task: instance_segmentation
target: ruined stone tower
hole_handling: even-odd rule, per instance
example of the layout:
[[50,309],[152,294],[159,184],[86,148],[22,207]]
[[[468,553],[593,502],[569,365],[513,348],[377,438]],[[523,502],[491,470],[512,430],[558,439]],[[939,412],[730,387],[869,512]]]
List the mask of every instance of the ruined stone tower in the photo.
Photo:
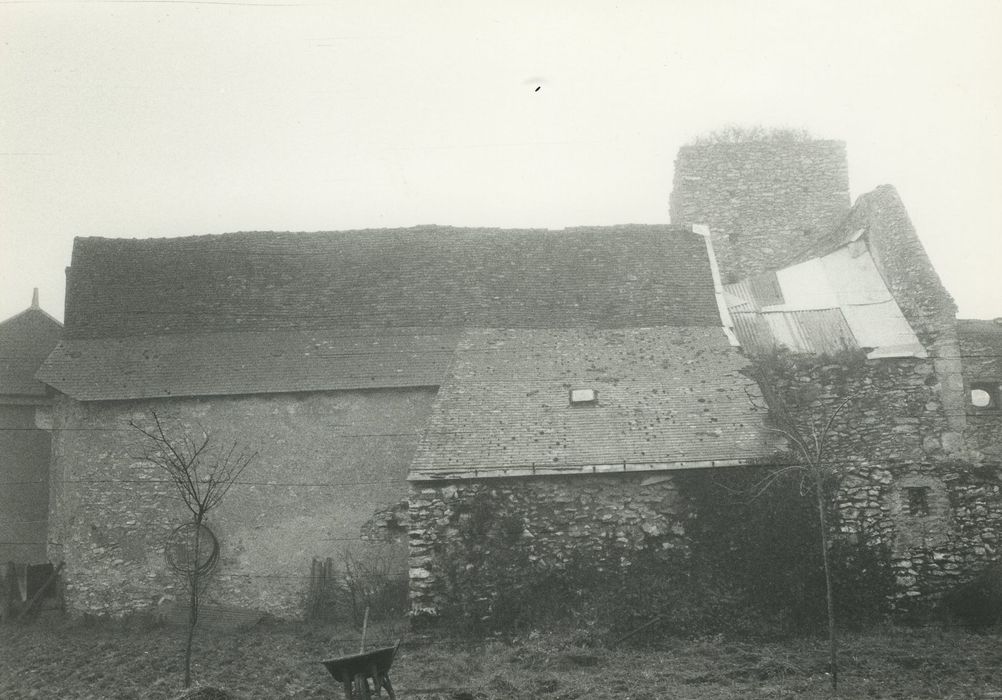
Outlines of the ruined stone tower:
[[851,208],[845,142],[826,140],[756,140],[743,142],[695,144],[681,147],[676,158],[673,188],[670,199],[670,215],[672,223],[695,223],[709,226],[718,263],[725,280],[748,276],[765,269],[775,269],[834,229]]

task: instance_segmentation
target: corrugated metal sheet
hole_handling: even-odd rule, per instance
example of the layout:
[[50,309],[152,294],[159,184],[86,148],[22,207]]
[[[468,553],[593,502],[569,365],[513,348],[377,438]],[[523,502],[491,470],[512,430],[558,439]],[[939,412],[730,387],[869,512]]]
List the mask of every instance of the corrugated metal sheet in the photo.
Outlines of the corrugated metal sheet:
[[884,282],[864,242],[853,240],[841,248],[821,257],[808,260],[778,271],[776,277],[782,303],[769,305],[768,300],[777,296],[769,291],[768,280],[757,277],[726,286],[735,330],[741,344],[750,349],[765,350],[782,345],[798,352],[828,354],[855,348],[867,348],[871,357],[927,356],[925,351]]
[[742,311],[759,310],[766,307],[784,304],[784,297],[776,272],[766,272],[733,284],[723,285],[723,289],[728,298],[730,309]]
[[816,354],[833,354],[858,347],[855,338],[840,309],[831,309],[784,312],[734,312],[735,331],[743,346],[752,351],[768,351],[778,346],[786,347],[797,352]]
[[751,288],[755,299],[759,307],[764,307],[784,304],[785,298],[775,271],[769,271],[753,276],[750,280]]
[[730,284],[723,285],[724,294],[727,301],[729,310],[733,312],[758,311],[760,307],[755,302],[750,280],[744,280],[739,282]]
[[770,351],[779,345],[773,335],[769,325],[762,314],[753,311],[747,312],[732,310],[731,317],[734,323],[734,330],[742,346],[747,350],[753,352],[761,352]]

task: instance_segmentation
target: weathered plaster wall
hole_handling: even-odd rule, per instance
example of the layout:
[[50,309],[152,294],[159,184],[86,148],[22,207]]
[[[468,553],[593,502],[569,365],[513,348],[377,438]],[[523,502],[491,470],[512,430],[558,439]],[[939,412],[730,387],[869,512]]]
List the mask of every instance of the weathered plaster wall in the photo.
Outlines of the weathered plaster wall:
[[525,525],[518,545],[525,548],[531,561],[542,561],[551,566],[567,562],[572,556],[592,550],[597,554],[612,541],[628,550],[651,546],[664,549],[685,547],[684,509],[671,476],[666,474],[583,475],[455,482],[417,482],[413,484],[410,499],[410,582],[412,614],[438,613],[450,603],[444,590],[438,557],[446,545],[456,539],[472,517],[471,506],[484,497],[499,514],[515,514]]
[[48,505],[48,481],[50,450],[50,438],[48,433],[35,428],[35,405],[0,405],[0,563],[10,561],[36,564],[46,562],[46,529]]
[[848,165],[843,141],[820,141],[723,143],[682,146],[677,155],[670,204],[670,216],[673,223],[707,224],[710,228],[715,253],[725,282],[747,277],[757,272],[780,267],[791,257],[834,228],[849,210]]
[[50,557],[65,560],[66,605],[78,612],[121,614],[171,601],[180,592],[164,561],[164,539],[186,516],[172,486],[156,468],[138,459],[139,435],[127,426],[129,421],[148,422],[151,409],[167,420],[179,419],[192,428],[205,427],[220,446],[237,441],[261,453],[206,521],[221,542],[220,565],[209,593],[210,600],[230,606],[243,606],[287,617],[300,614],[313,556],[338,559],[346,546],[366,548],[363,536],[389,540],[378,548],[401,574],[406,568],[405,530],[370,523],[377,511],[390,512],[407,497],[406,472],[434,394],[433,388],[119,402],[80,403],[62,396],[55,407],[50,545]]

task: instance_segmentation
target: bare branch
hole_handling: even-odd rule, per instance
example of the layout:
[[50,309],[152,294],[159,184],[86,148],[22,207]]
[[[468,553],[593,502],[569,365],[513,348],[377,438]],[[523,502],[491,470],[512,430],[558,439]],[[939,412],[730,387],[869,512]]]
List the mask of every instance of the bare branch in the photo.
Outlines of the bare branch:
[[750,500],[755,500],[763,494],[781,477],[785,474],[794,471],[799,471],[804,472],[806,471],[802,465],[791,465],[771,472],[761,480],[752,486],[752,494]]
[[793,429],[789,430],[780,428],[767,428],[768,431],[779,434],[785,437],[796,445],[801,455],[813,465],[810,452],[806,445],[804,440],[793,425]]
[[189,431],[180,431],[177,436],[173,437],[157,414],[152,412],[155,429],[148,429],[131,420],[129,424],[148,440],[148,445],[141,458],[163,470],[175,485],[185,505],[193,514],[197,523],[201,521],[207,513],[219,504],[234,482],[257,456],[257,452],[248,453],[240,448],[235,442],[222,453],[213,454],[212,449],[214,442],[210,433],[203,429],[200,439],[193,437]]

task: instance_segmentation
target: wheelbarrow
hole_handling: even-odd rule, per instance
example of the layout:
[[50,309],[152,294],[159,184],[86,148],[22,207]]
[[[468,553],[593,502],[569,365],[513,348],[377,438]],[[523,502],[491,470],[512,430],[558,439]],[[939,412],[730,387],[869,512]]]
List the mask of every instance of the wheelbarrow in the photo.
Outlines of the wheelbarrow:
[[[370,700],[373,691],[376,696],[381,696],[381,692],[384,687],[390,700],[396,699],[388,674],[400,642],[398,641],[394,646],[378,648],[352,655],[321,661],[335,680],[343,685],[346,700]],[[370,678],[373,683],[373,688],[370,692],[369,683]]]

